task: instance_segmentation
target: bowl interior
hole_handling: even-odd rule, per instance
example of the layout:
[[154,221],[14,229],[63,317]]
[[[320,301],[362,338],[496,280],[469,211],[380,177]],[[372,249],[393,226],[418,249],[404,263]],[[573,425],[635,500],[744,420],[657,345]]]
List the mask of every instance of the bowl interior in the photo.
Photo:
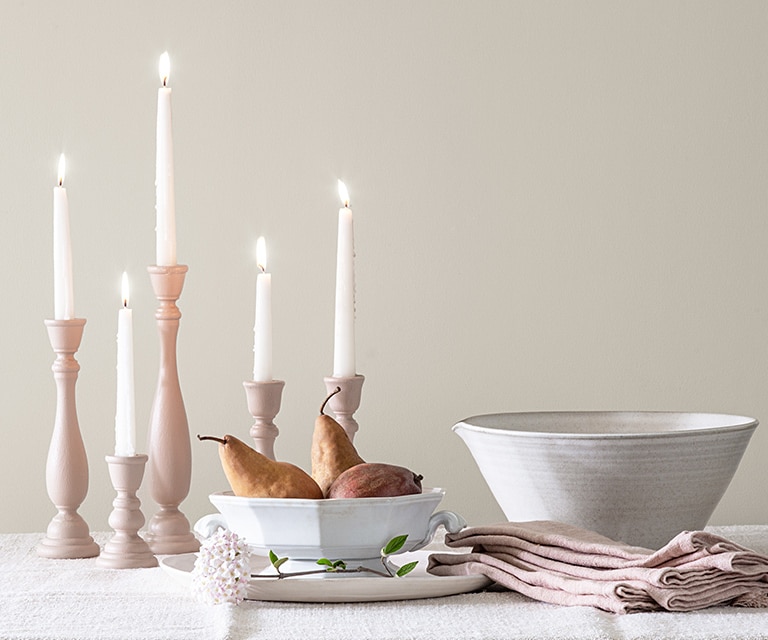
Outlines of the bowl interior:
[[629,436],[667,436],[677,433],[707,432],[754,428],[759,423],[753,418],[742,416],[710,413],[662,412],[537,412],[503,413],[479,415],[462,420],[457,426],[522,435],[527,434],[545,437],[549,434],[554,435],[614,437]]

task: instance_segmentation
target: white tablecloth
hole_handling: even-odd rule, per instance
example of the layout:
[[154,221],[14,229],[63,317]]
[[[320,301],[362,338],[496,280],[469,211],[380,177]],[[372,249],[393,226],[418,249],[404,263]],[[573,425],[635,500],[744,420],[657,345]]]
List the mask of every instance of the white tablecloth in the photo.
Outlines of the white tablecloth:
[[[559,607],[535,602],[510,591],[490,591],[430,599],[379,603],[311,604],[251,602],[235,605],[204,606],[193,600],[186,589],[161,569],[107,570],[96,567],[94,560],[47,560],[36,556],[35,547],[43,534],[1,534],[0,539],[0,637],[4,640],[29,639],[79,639],[238,640],[257,639],[284,640],[439,639],[599,639],[768,639],[768,609],[713,608],[691,613],[647,613],[619,616],[584,607]],[[763,553],[768,553],[768,526],[711,527],[716,532]],[[97,533],[95,539],[103,545],[109,536]]]

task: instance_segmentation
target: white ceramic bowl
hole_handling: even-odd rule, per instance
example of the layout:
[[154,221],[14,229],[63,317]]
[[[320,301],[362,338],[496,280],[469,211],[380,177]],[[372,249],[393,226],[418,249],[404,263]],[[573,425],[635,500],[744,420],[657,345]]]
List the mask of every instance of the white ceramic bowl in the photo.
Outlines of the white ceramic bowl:
[[235,496],[230,491],[210,494],[209,499],[220,513],[206,516],[197,522],[194,530],[202,537],[210,536],[218,527],[225,527],[245,538],[250,548],[259,555],[266,555],[271,550],[281,557],[286,556],[294,560],[316,560],[323,557],[332,559],[359,560],[378,558],[382,547],[395,536],[407,534],[408,538],[401,552],[412,551],[429,543],[440,525],[451,531],[457,531],[467,524],[461,517],[450,511],[433,512],[446,493],[442,488],[425,489],[421,494],[394,497],[314,500],[310,499],[248,498]]
[[530,412],[481,415],[465,419],[452,427],[467,445],[505,517],[511,521],[552,520],[570,523],[627,543],[657,549],[681,531],[703,529],[728,486],[759,421],[748,417],[701,413],[639,412]]

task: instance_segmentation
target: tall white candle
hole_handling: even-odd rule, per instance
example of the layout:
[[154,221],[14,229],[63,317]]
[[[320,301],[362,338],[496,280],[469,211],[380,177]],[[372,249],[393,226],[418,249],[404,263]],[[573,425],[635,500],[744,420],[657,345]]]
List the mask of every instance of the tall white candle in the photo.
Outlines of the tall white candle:
[[156,145],[156,264],[162,266],[177,265],[176,248],[175,201],[171,98],[171,90],[168,86],[170,65],[168,53],[164,52],[160,59],[159,69],[162,85],[158,91]]
[[72,261],[68,200],[66,190],[63,186],[65,169],[65,155],[61,154],[58,166],[58,183],[54,188],[53,211],[53,236],[54,244],[53,251],[54,273],[54,319],[71,319],[75,317],[74,311]]
[[343,206],[339,211],[337,253],[334,349],[334,364],[333,369],[335,377],[351,377],[356,374],[355,353],[355,328],[354,323],[355,305],[353,214],[349,206],[349,196],[345,185],[340,179],[338,183],[339,193]]
[[257,276],[254,335],[254,358],[253,381],[266,382],[273,380],[272,365],[272,311],[271,288],[271,274],[266,272],[266,245],[263,237],[259,237],[257,241],[257,262],[260,272]]
[[117,353],[117,396],[115,426],[115,456],[135,456],[135,407],[132,311],[128,306],[128,299],[129,295],[127,275],[124,271],[122,278],[122,291],[123,305],[118,314]]

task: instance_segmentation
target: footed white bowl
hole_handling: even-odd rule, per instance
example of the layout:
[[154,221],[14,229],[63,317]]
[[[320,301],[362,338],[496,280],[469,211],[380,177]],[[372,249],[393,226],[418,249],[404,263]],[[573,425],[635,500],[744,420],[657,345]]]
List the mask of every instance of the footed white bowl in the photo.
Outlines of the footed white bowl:
[[465,442],[506,518],[512,521],[553,520],[570,523],[627,543],[657,549],[681,531],[703,529],[728,486],[759,421],[748,417],[703,413],[641,412],[533,412],[480,415],[465,419],[452,427]]
[[380,549],[396,536],[407,534],[407,540],[400,552],[412,551],[429,543],[440,525],[444,525],[448,531],[457,531],[467,525],[461,516],[449,511],[433,512],[446,493],[442,488],[430,488],[420,494],[392,497],[341,499],[291,499],[238,497],[229,492],[216,492],[208,497],[220,513],[206,516],[196,523],[195,530],[201,537],[208,537],[220,527],[227,528],[245,539],[252,550],[259,555],[268,555],[270,550],[282,557],[286,556],[294,560],[316,560],[323,557],[331,559],[362,560],[380,558]]

